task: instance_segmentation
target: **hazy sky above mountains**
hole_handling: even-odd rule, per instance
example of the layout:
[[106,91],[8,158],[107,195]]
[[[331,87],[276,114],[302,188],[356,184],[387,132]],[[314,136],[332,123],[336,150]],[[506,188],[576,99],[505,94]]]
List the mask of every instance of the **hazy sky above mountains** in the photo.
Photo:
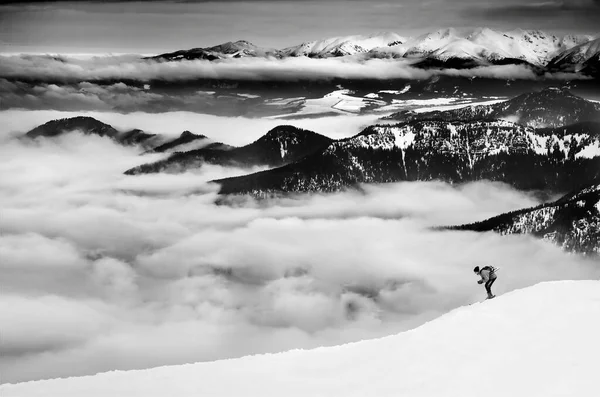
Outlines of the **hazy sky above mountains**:
[[382,0],[368,1],[346,0],[297,0],[293,1],[253,0],[246,1],[222,0],[218,1],[155,1],[63,2],[41,1],[25,3],[21,2],[4,2],[0,9],[0,52],[102,53],[111,52],[156,53],[179,49],[210,46],[224,42],[245,39],[261,46],[281,48],[298,44],[303,41],[342,35],[375,33],[381,31],[394,31],[407,36],[412,36],[443,27],[473,27],[482,26],[508,30],[516,28],[546,30],[553,33],[594,33],[598,31],[597,22],[600,18],[600,0],[565,0],[561,1],[513,0],[502,1],[482,0]]

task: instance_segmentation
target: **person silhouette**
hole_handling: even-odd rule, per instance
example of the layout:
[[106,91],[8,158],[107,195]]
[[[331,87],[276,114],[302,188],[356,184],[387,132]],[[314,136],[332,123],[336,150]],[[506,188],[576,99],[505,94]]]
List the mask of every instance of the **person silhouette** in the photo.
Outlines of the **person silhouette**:
[[488,296],[487,299],[491,299],[495,297],[491,290],[492,284],[496,281],[497,277],[496,272],[497,269],[492,266],[485,266],[480,269],[478,265],[474,268],[474,272],[482,278],[478,280],[478,284],[486,283],[484,285]]

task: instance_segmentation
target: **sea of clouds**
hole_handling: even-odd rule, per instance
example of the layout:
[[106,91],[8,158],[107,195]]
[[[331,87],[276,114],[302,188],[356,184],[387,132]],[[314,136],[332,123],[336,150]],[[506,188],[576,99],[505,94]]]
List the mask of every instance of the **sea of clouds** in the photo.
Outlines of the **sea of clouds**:
[[148,82],[158,80],[163,81],[178,82],[202,79],[276,81],[291,81],[341,78],[342,79],[425,79],[438,75],[510,79],[535,79],[536,75],[528,68],[520,65],[507,65],[485,66],[461,70],[456,69],[424,70],[413,66],[413,61],[402,59],[386,59],[351,57],[316,59],[304,57],[293,57],[280,59],[268,58],[240,58],[216,61],[196,60],[186,60],[171,62],[142,58],[137,55],[80,57],[64,55],[44,55],[17,54],[0,56],[0,78],[17,80],[71,83],[75,82],[116,81],[135,81]]
[[[294,195],[266,201],[238,198],[217,206],[218,188],[210,180],[259,170],[205,166],[188,173],[123,176],[123,171],[162,155],[140,155],[141,149],[120,146],[109,139],[73,133],[53,139],[24,140],[15,135],[51,118],[66,116],[60,112],[0,112],[4,130],[0,139],[0,290],[0,328],[2,332],[0,367],[3,383],[229,358],[250,354],[339,344],[396,333],[419,325],[451,309],[483,299],[486,294],[471,270],[475,265],[490,264],[501,268],[495,290],[499,294],[547,280],[597,278],[600,274],[597,264],[530,237],[434,230],[433,226],[459,224],[483,219],[507,211],[539,204],[535,197],[502,184],[483,182],[454,186],[439,182],[400,183],[364,187],[363,191],[321,195]],[[217,120],[213,117],[144,114],[120,115],[106,113],[97,117],[118,127],[150,127],[161,120],[175,132]],[[221,140],[232,144],[245,144],[266,131],[272,121],[224,119]],[[325,121],[320,132],[336,138],[344,134]],[[355,118],[343,125],[348,136],[361,130]],[[314,127],[324,120],[299,120],[297,126]]]

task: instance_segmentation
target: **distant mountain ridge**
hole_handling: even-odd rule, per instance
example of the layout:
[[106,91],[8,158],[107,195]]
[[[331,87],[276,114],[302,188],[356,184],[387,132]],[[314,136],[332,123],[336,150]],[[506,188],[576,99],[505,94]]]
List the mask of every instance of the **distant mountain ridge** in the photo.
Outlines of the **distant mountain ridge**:
[[281,57],[280,51],[275,49],[268,49],[259,47],[245,40],[239,40],[235,42],[229,42],[214,46],[205,48],[195,48],[188,50],[181,50],[169,53],[161,54],[147,59],[161,59],[173,61],[182,60],[189,60],[200,59],[212,61],[213,60],[229,58],[256,57]]
[[85,116],[76,117],[52,120],[31,130],[24,135],[28,138],[49,137],[55,137],[67,133],[77,131],[87,135],[95,135],[103,137],[106,136],[123,145],[131,145],[140,144],[144,146],[150,146],[155,144],[161,138],[154,134],[150,134],[138,129],[134,129],[126,131],[119,131],[110,125],[102,122],[94,118]]
[[424,181],[437,179],[453,183],[466,182],[486,179],[506,182],[519,189],[538,189],[559,192],[573,189],[600,174],[600,105],[574,95],[567,91],[552,88],[518,96],[508,101],[493,105],[471,106],[440,112],[427,112],[403,111],[394,116],[400,122],[392,125],[373,125],[354,137],[332,142],[328,147],[301,160],[281,167],[253,174],[219,180],[222,194],[249,194],[260,197],[289,192],[335,191],[365,183],[382,183],[400,181]]
[[451,230],[486,231],[494,231],[505,235],[512,234],[531,234],[552,242],[562,247],[566,250],[589,255],[600,255],[600,177],[592,183],[566,195],[554,202],[531,208],[510,212],[479,222],[450,228]]
[[138,145],[146,150],[146,152],[167,152],[172,150],[184,148],[195,140],[207,140],[206,136],[194,134],[188,131],[184,131],[179,137],[170,140],[164,136],[145,132],[139,129],[135,129],[120,131],[110,125],[88,116],[77,116],[77,117],[58,119],[49,121],[27,132],[24,137],[28,139],[35,139],[40,137],[51,138],[74,132],[81,133],[85,135],[95,135],[109,138],[122,145]]
[[600,121],[600,103],[591,102],[575,95],[566,90],[557,88],[547,88],[538,92],[526,93],[506,101],[490,105],[469,106],[457,109],[442,111],[417,112],[410,110],[395,113],[385,118],[390,120],[405,121],[430,120],[442,120],[449,121],[456,120],[467,121],[482,120],[505,119],[536,128],[551,127],[557,127],[587,121]]
[[283,125],[274,128],[257,140],[247,145],[240,147],[231,147],[217,142],[199,149],[174,153],[166,159],[154,163],[144,164],[126,171],[128,175],[163,172],[177,173],[200,167],[206,163],[228,166],[248,167],[257,166],[263,166],[276,167],[297,161],[314,152],[323,149],[333,141],[329,138],[311,131],[288,125]]
[[596,77],[600,77],[600,38],[582,43],[568,50],[561,53],[552,59],[547,66],[549,71],[576,72],[582,72],[587,75]]
[[[177,173],[200,167],[205,163],[241,167],[263,166],[272,168],[266,171],[214,181],[221,184],[221,194],[250,194],[258,197],[293,192],[331,192],[366,183],[439,180],[456,183],[486,179],[506,182],[519,189],[538,189],[559,192],[572,189],[600,175],[600,104],[588,101],[565,90],[550,88],[537,92],[527,93],[498,104],[465,107],[441,112],[427,112],[403,111],[393,116],[400,120],[395,124],[372,125],[353,137],[336,141],[313,132],[286,125],[278,126],[250,144],[234,148],[185,131],[181,136],[154,149],[158,151],[168,148],[172,155],[157,162],[140,165],[125,172],[130,175],[162,172]],[[190,150],[187,141],[200,142],[202,147]]]
[[244,40],[203,48],[196,48],[157,55],[150,58],[169,61],[202,59],[211,61],[225,59],[251,57],[276,58],[300,57],[321,58],[352,56],[360,56],[364,58],[402,58],[415,61],[414,66],[425,68],[470,68],[478,66],[516,64],[527,65],[541,74],[546,71],[583,73],[597,78],[600,49],[598,36],[581,35],[569,35],[559,36],[535,30],[516,30],[505,32],[485,28],[467,29],[446,28],[411,38],[407,38],[394,32],[385,32],[368,35],[358,35],[328,38],[319,40],[309,41],[283,49],[262,48]]
[[219,180],[222,194],[249,194],[260,197],[289,192],[332,192],[365,183],[383,183],[399,181],[417,181],[440,180],[455,183],[486,179],[506,182],[520,189],[550,189],[556,191],[570,190],[600,173],[600,135],[598,129],[589,134],[568,135],[561,130],[540,134],[533,128],[502,120],[454,122],[429,120],[425,121],[412,121],[391,125],[378,125],[369,127],[355,137],[333,142],[324,150],[285,166],[253,174]]

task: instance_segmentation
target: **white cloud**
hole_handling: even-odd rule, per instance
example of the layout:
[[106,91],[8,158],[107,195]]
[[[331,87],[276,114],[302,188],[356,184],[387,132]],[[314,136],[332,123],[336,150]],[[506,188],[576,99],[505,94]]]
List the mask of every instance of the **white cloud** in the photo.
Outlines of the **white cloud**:
[[141,59],[129,56],[113,57],[96,57],[89,59],[81,59],[65,56],[22,55],[18,56],[0,56],[0,77],[8,79],[18,79],[74,83],[96,81],[130,81],[149,82],[155,80],[177,82],[201,79],[215,80],[268,81],[291,81],[341,78],[346,79],[424,79],[437,75],[518,79],[536,79],[535,74],[528,68],[518,65],[490,66],[459,70],[455,69],[433,70],[425,70],[413,67],[411,61],[403,59],[362,59],[358,57],[315,59],[303,57],[278,59],[246,58],[211,62],[202,60],[170,62]]
[[[536,199],[501,184],[479,183],[455,187],[440,183],[404,183],[365,187],[364,192],[308,196],[300,195],[264,202],[237,199],[230,205],[215,205],[215,187],[204,183],[213,178],[249,171],[211,166],[180,175],[123,176],[121,171],[149,160],[133,148],[122,148],[108,139],[72,134],[60,138],[30,142],[4,139],[0,148],[0,229],[1,280],[0,321],[3,337],[0,371],[7,382],[217,359],[254,353],[333,344],[389,334],[418,325],[454,307],[480,299],[485,295],[472,273],[473,266],[488,262],[502,268],[495,289],[498,294],[544,280],[599,277],[597,264],[564,253],[550,244],[528,237],[431,230],[428,226],[468,222],[509,210],[536,204]],[[132,115],[132,125],[144,117]],[[126,122],[125,116],[114,116],[116,121]]]
[[353,116],[339,116],[291,120],[263,119],[240,117],[224,117],[188,112],[177,112],[155,113],[136,112],[125,114],[109,112],[90,111],[80,112],[60,112],[49,110],[26,111],[22,110],[7,110],[0,113],[0,124],[4,126],[0,134],[0,140],[3,136],[26,132],[39,125],[54,119],[73,117],[82,115],[93,117],[120,130],[129,130],[137,127],[147,132],[167,135],[172,137],[179,136],[185,129],[197,134],[203,134],[214,140],[237,146],[248,144],[259,138],[271,129],[279,125],[288,124],[311,130],[334,139],[346,138],[355,135],[367,126],[377,122],[378,115]]

